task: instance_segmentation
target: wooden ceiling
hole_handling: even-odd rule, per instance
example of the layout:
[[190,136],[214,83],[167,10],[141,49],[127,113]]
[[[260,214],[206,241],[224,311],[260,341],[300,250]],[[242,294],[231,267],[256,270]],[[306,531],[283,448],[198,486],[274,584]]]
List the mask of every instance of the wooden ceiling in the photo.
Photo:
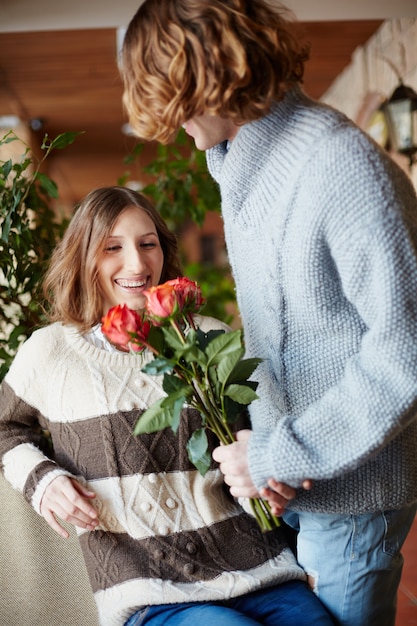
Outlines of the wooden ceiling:
[[[122,87],[117,67],[116,29],[98,29],[0,33],[0,115],[17,114],[27,125],[32,120],[42,120],[42,129],[33,133],[35,145],[39,143],[45,131],[52,137],[69,130],[84,131],[74,144],[59,152],[51,159],[49,172],[58,184],[61,196],[66,202],[75,203],[94,186],[115,184],[126,168],[123,159],[132,149],[134,140],[122,134],[121,129],[126,120],[121,101]],[[304,38],[311,43],[311,58],[307,64],[304,88],[313,98],[320,98],[340,72],[349,64],[353,51],[368,40],[381,24],[381,20],[362,21],[314,22],[302,23]],[[141,172],[134,172],[137,179]]]

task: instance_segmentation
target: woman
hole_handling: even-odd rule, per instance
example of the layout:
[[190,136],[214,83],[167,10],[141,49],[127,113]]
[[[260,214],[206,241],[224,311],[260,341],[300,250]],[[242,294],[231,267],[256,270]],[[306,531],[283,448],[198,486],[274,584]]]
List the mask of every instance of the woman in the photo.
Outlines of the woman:
[[[0,450],[5,477],[63,538],[68,535],[59,518],[76,526],[98,609],[99,619],[103,626],[178,624],[267,624],[272,625],[331,624],[324,609],[304,582],[305,576],[286,545],[280,530],[262,535],[252,517],[243,511],[224,489],[222,475],[214,463],[204,478],[190,465],[184,443],[200,421],[197,412],[186,408],[177,436],[170,430],[138,437],[132,435],[133,426],[143,411],[163,395],[160,380],[142,373],[141,368],[152,356],[123,353],[107,342],[100,330],[100,320],[110,307],[124,303],[134,310],[144,309],[144,289],[180,275],[175,238],[158,214],[143,196],[120,186],[92,191],[81,204],[53,256],[45,281],[45,291],[51,305],[51,324],[33,334],[18,353],[2,387],[0,399]],[[211,318],[195,316],[200,329],[228,329],[225,325]],[[42,451],[39,427],[52,435],[53,457]]]

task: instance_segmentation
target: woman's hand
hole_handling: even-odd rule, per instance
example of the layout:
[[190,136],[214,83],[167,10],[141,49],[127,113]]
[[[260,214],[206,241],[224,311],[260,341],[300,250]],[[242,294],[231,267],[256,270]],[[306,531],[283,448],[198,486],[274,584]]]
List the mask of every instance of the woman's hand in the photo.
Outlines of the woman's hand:
[[68,538],[69,534],[65,528],[60,524],[56,518],[57,516],[64,521],[84,529],[93,530],[98,524],[98,515],[96,510],[89,501],[96,497],[95,493],[87,489],[77,481],[66,476],[59,476],[52,481],[46,489],[41,501],[40,510],[42,515],[51,528],[64,538]]
[[[276,516],[279,516],[283,514],[288,503],[288,502],[294,498],[296,494],[296,490],[289,486],[274,479],[268,479],[268,487],[261,489],[260,494],[264,500],[268,501],[272,514]],[[307,490],[311,489],[313,484],[311,480],[306,480],[302,482],[302,487]]]

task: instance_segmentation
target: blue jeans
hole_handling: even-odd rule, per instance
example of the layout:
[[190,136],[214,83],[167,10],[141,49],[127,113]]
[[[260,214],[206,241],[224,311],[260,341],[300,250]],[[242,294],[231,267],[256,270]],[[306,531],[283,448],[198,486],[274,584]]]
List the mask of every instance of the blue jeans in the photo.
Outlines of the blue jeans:
[[300,581],[293,581],[274,587],[254,592],[223,602],[196,602],[150,606],[140,610],[130,617],[124,626],[253,626],[261,624],[268,626],[332,626],[333,622],[322,605],[308,588],[306,584]]
[[396,598],[402,570],[403,558],[400,552],[416,513],[417,503],[401,510],[359,515],[332,515],[286,511],[283,517],[286,523],[298,531],[297,542],[297,559],[308,575],[312,588],[340,626],[395,626]]

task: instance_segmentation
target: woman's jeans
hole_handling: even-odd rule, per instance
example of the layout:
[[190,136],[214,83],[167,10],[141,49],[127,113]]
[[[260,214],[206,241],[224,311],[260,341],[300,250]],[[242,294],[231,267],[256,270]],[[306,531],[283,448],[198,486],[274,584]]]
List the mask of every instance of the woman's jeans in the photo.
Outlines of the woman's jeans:
[[283,516],[286,523],[298,531],[297,544],[297,559],[309,577],[309,582],[320,599],[340,626],[395,626],[396,597],[402,570],[403,558],[400,552],[416,513],[417,503],[401,510],[359,515],[335,515],[287,512]]
[[124,626],[254,626],[261,624],[268,626],[333,626],[332,621],[324,608],[313,593],[308,588],[306,584],[300,581],[293,581],[274,587],[247,594],[224,602],[197,602],[152,606],[147,607],[137,612],[126,622]]

